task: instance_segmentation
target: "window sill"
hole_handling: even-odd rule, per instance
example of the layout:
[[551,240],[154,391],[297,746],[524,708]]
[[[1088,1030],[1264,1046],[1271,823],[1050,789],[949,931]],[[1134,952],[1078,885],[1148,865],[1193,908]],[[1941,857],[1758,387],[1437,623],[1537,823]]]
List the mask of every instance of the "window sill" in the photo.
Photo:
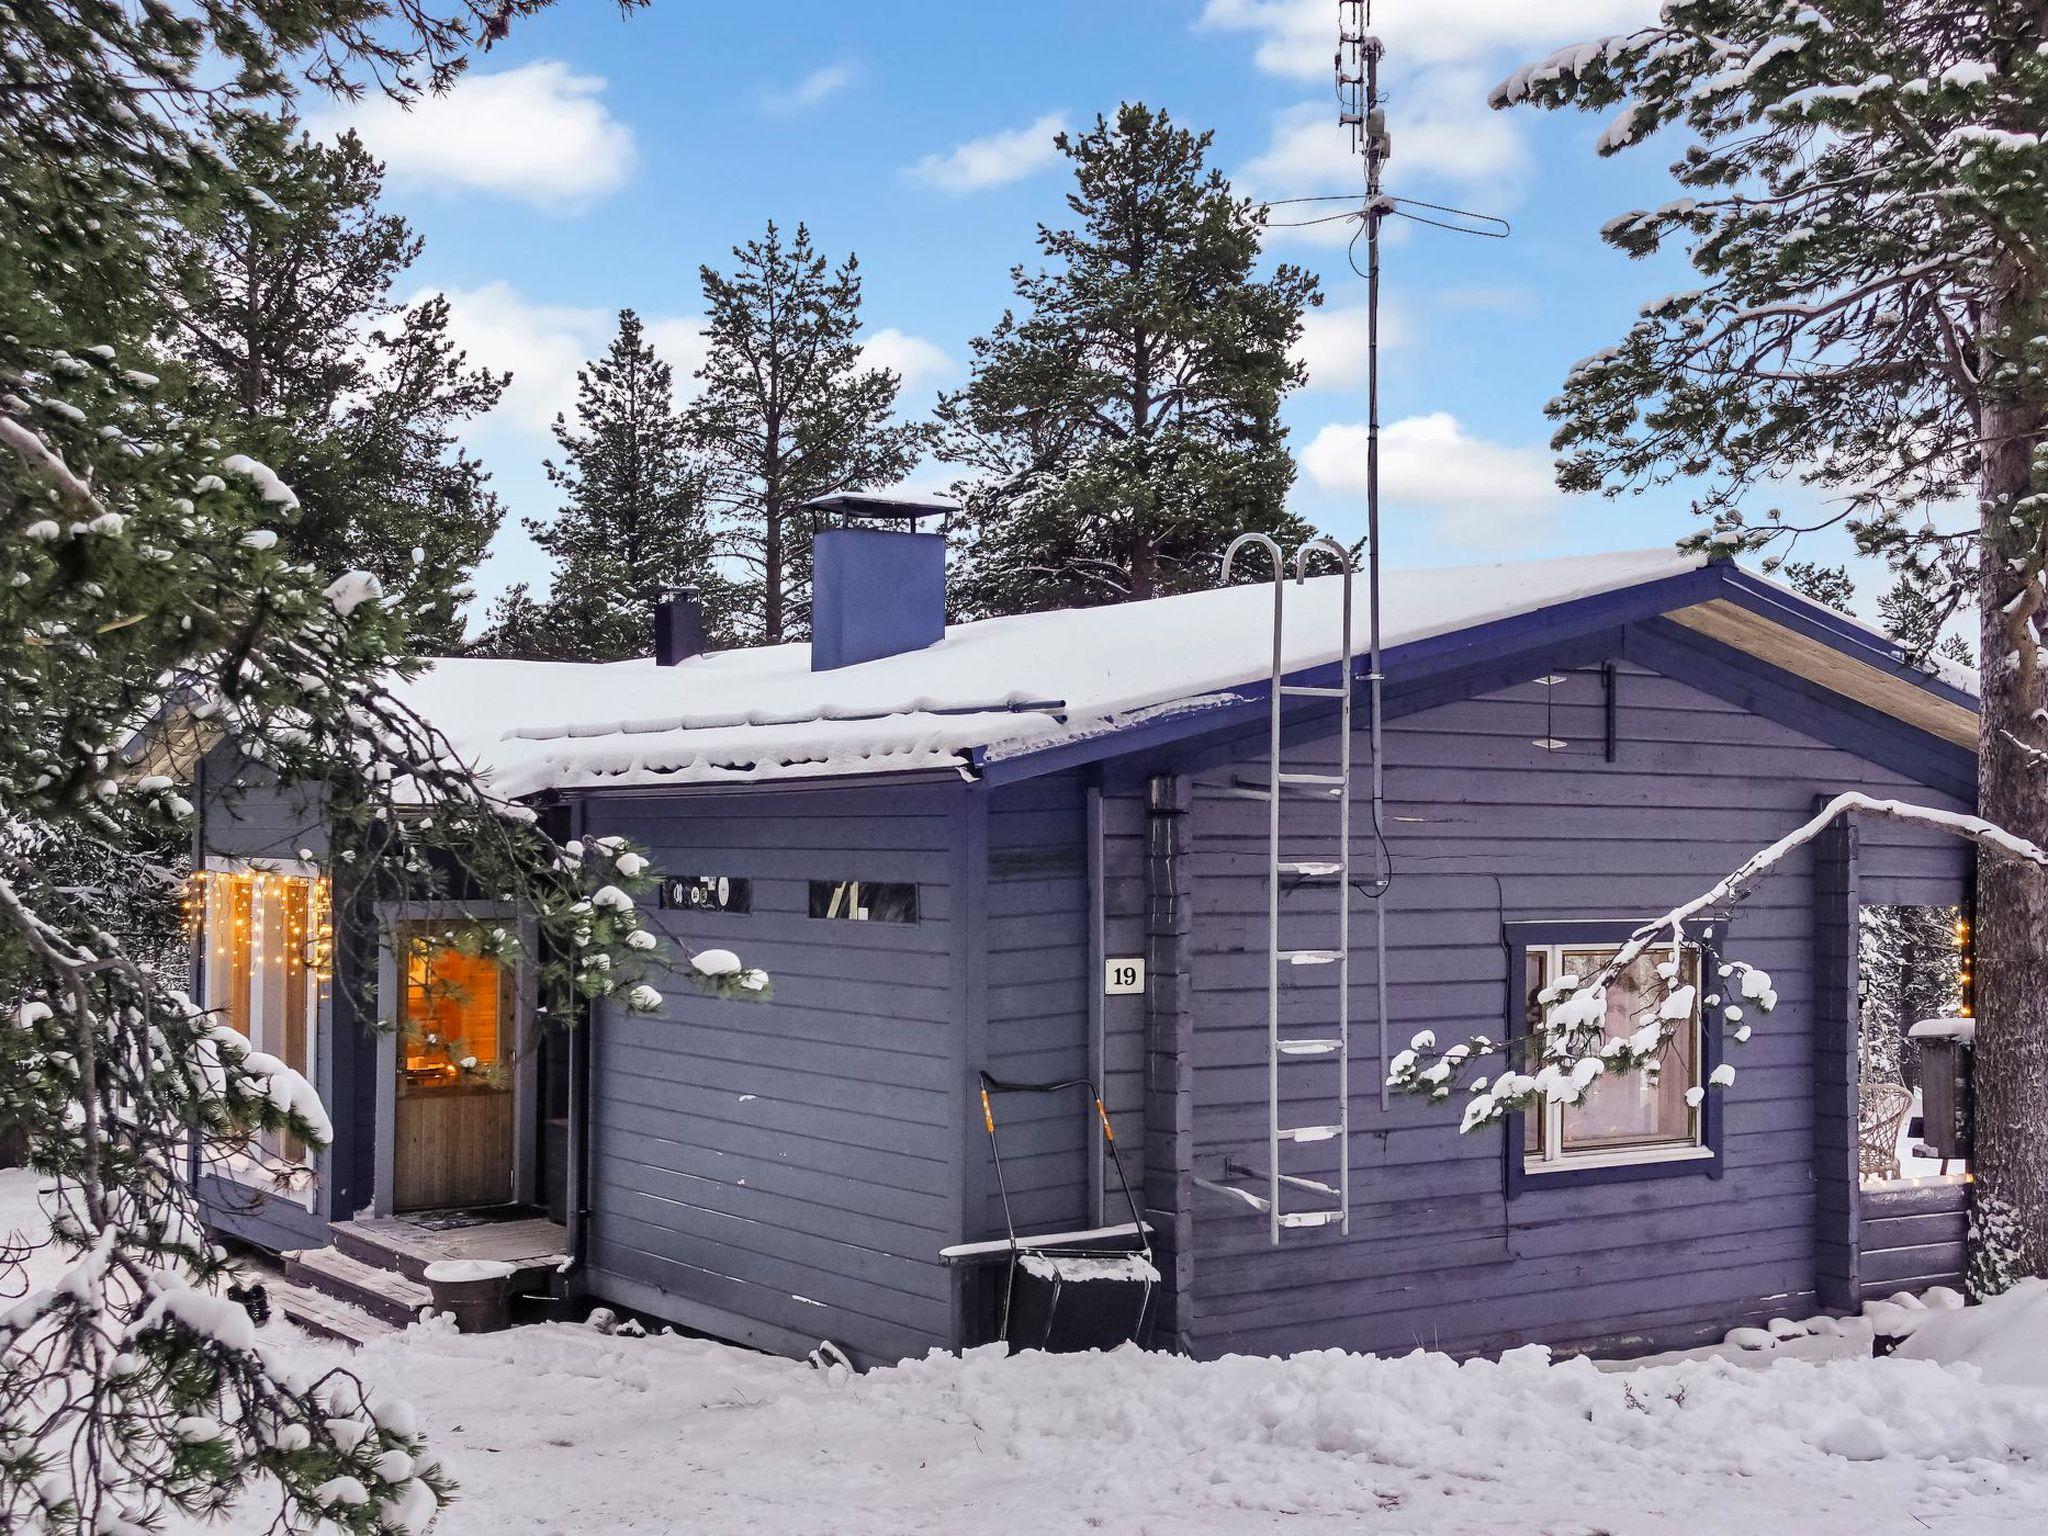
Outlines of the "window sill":
[[1721,1169],[1713,1149],[1702,1145],[1661,1149],[1628,1149],[1537,1163],[1525,1163],[1520,1171],[1521,1192],[1537,1188],[1561,1188],[1592,1184],[1690,1176],[1718,1177]]

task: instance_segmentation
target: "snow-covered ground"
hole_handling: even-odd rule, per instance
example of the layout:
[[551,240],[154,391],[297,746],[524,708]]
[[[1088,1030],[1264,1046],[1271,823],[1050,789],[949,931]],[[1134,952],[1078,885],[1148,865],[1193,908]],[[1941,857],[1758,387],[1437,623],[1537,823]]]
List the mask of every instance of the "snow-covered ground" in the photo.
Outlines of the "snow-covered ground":
[[[1539,1350],[1464,1366],[1431,1354],[1388,1361],[1333,1353],[1201,1363],[1161,1355],[936,1357],[856,1377],[675,1336],[628,1338],[565,1325],[467,1337],[430,1325],[364,1348],[351,1363],[359,1373],[412,1402],[464,1493],[438,1528],[452,1536],[689,1532],[803,1536],[929,1533],[1241,1533],[1287,1531],[1578,1536],[1771,1532],[1792,1536],[2036,1532],[2048,1525],[2048,1360],[2029,1385],[1986,1385],[1972,1367],[1921,1359],[1778,1360],[1756,1369],[1716,1357],[1624,1372],[1546,1360]],[[1996,1308],[1935,1318],[1913,1348],[1940,1357],[1939,1330],[1967,1320],[1973,1333],[1948,1354],[2005,1357],[2016,1333],[1991,1328]],[[0,1173],[0,1228],[33,1220],[28,1179]],[[2034,1316],[2018,1347],[2048,1351],[2048,1288],[2022,1301]],[[277,1324],[265,1331],[276,1348],[310,1358],[341,1353]],[[230,1529],[261,1530],[266,1512],[252,1507]]]

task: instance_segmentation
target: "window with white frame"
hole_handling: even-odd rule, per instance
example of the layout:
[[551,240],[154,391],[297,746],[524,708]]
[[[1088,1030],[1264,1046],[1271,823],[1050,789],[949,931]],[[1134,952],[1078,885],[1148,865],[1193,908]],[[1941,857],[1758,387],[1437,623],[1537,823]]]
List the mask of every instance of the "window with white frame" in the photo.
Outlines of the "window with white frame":
[[[330,943],[326,883],[315,871],[299,866],[261,866],[238,861],[212,860],[195,877],[205,1006],[249,1040],[255,1050],[269,1054],[308,1079],[313,1079],[320,986],[327,970]],[[227,1150],[228,1170],[297,1187],[289,1177],[292,1166],[308,1163],[308,1148],[294,1136],[266,1133],[244,1148]]]
[[[1524,1167],[1529,1173],[1706,1156],[1699,1092],[1704,1083],[1699,950],[1689,944],[1681,951],[1681,982],[1694,990],[1691,1016],[1679,1021],[1663,1054],[1635,1071],[1595,1078],[1578,1104],[1547,1103],[1524,1114]],[[1625,1039],[1655,1017],[1667,993],[1657,967],[1670,959],[1668,948],[1642,954],[1606,987],[1605,1036]],[[1533,1032],[1541,1025],[1541,991],[1566,977],[1588,978],[1616,957],[1617,945],[1560,943],[1528,946],[1524,954],[1528,1029]]]

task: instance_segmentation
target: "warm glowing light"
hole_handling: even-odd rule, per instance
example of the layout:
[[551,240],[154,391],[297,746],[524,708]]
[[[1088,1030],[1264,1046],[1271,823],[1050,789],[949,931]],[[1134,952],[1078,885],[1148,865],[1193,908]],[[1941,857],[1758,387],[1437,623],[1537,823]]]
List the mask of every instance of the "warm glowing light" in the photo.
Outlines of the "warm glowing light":
[[[332,970],[331,891],[328,876],[298,876],[251,869],[204,869],[188,874],[181,897],[181,921],[187,936],[198,941],[211,933],[213,953],[224,958],[232,948],[249,950],[253,962],[284,966],[288,954],[297,954],[317,979],[328,980]],[[267,934],[259,915],[293,886],[306,887],[307,898],[303,915],[286,901],[283,934]]]

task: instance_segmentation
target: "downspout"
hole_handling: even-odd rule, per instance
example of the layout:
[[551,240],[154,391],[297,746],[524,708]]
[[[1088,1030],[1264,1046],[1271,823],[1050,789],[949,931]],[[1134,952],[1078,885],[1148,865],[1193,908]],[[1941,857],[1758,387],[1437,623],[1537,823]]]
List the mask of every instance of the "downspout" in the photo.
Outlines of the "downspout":
[[[1086,831],[1089,922],[1088,1019],[1088,1072],[1098,1096],[1104,1093],[1105,1054],[1104,977],[1106,963],[1104,841],[1102,793],[1099,783],[1089,785],[1086,792]],[[1091,1228],[1105,1225],[1104,1206],[1105,1157],[1103,1140],[1094,1134],[1091,1122],[1086,1139],[1090,1182],[1087,1219]]]
[[[566,1306],[581,1294],[581,1275],[587,1260],[590,1208],[590,1035],[596,1013],[587,1000],[572,995],[567,1006],[572,1010],[569,1030],[568,1105],[567,1231],[565,1235],[568,1258],[557,1278],[557,1294]],[[587,832],[587,802],[581,795],[567,803],[569,840],[581,841]]]

